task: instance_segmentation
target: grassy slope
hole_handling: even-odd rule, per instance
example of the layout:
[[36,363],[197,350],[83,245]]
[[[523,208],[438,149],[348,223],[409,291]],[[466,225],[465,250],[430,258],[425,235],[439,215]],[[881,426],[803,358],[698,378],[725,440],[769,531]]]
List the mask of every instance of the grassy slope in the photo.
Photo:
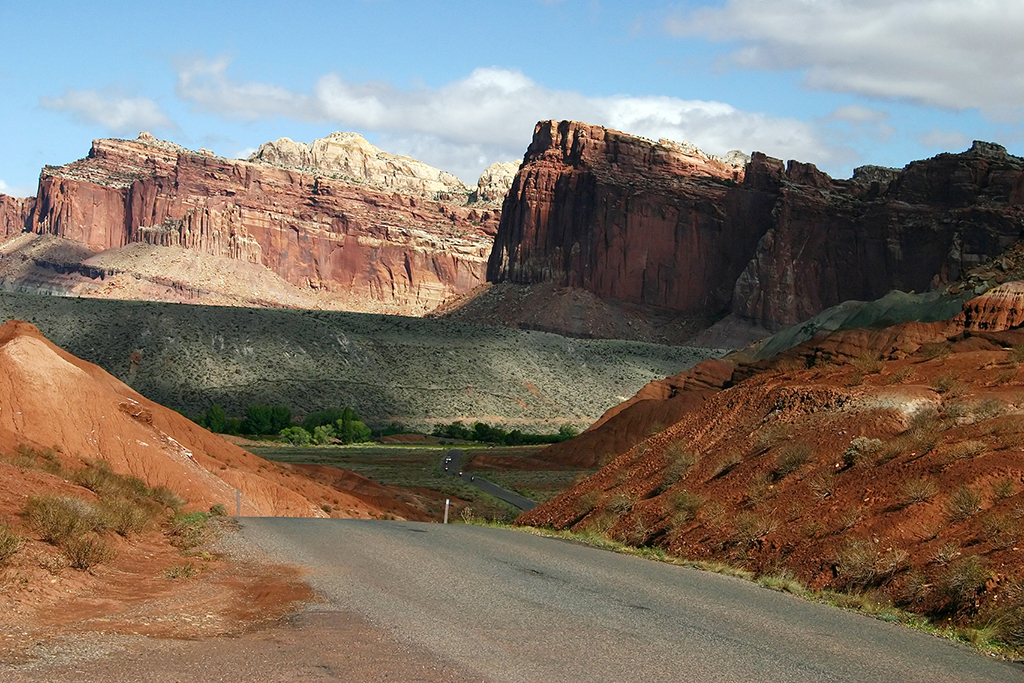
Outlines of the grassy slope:
[[251,403],[285,403],[298,415],[344,404],[352,405],[370,423],[395,421],[421,428],[457,419],[480,420],[550,432],[568,421],[584,427],[652,379],[676,373],[713,354],[710,350],[619,341],[570,339],[551,334],[446,321],[364,314],[284,309],[251,309],[66,298],[0,292],[0,321],[15,317],[33,323],[55,343],[83,359],[96,363],[154,401],[196,415],[215,401],[237,416]]

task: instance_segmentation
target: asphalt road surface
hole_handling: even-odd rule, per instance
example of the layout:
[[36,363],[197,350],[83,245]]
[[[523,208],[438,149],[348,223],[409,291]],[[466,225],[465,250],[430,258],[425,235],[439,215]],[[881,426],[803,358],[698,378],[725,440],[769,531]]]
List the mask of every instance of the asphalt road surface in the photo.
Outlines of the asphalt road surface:
[[509,530],[475,526],[353,520],[251,518],[241,520],[244,536],[278,559],[307,568],[310,584],[334,608],[352,611],[407,645],[428,652],[469,679],[485,681],[859,681],[957,681],[1024,681],[1024,672],[1017,666],[977,655],[962,646],[876,620],[814,604],[737,579],[686,569]]
[[439,467],[446,468],[447,473],[461,480],[465,483],[471,485],[520,509],[526,511],[536,507],[537,502],[512,491],[503,488],[483,478],[461,471],[463,451],[459,449],[451,449]]

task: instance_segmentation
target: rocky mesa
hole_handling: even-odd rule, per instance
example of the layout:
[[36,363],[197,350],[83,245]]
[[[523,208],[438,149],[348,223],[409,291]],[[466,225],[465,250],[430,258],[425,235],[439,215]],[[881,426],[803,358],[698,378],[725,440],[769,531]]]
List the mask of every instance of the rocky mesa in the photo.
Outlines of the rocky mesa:
[[[411,159],[385,154],[355,134],[336,134],[308,145],[284,139],[263,146],[249,161],[224,159],[204,150],[192,151],[143,133],[137,140],[96,140],[87,158],[63,166],[43,168],[36,200],[1,199],[3,225],[8,235],[23,230],[84,245],[92,252],[108,252],[135,245],[177,249],[253,265],[314,296],[318,307],[418,315],[484,282],[485,264],[497,226],[499,212],[493,202],[469,200],[511,180],[507,170],[488,173],[482,190],[467,188],[453,176]],[[68,276],[98,281],[118,274],[117,258],[108,255],[104,268],[72,262],[50,263],[28,253],[24,259],[48,271],[34,278]]]
[[772,331],[801,321],[845,300],[875,300],[891,290],[924,291],[958,278],[963,271],[996,256],[1020,238],[1024,222],[1024,162],[996,144],[976,142],[970,150],[911,163],[901,170],[862,166],[847,180],[835,180],[808,163],[783,162],[756,152],[744,166],[740,154],[718,159],[686,145],[651,141],[579,122],[540,122],[503,207],[501,220],[488,265],[488,281],[528,285],[544,283],[583,289],[605,299],[715,317],[729,315]]

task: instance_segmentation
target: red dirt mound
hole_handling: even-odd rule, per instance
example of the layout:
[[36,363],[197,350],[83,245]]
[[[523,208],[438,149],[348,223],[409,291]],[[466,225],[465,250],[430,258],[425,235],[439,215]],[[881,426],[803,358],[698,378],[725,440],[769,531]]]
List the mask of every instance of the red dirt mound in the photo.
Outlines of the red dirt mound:
[[854,330],[816,338],[766,362],[737,362],[728,383],[718,390],[680,375],[646,391],[655,398],[638,399],[594,429],[559,446],[561,458],[605,441],[615,443],[678,406],[678,418],[628,448],[600,471],[561,496],[521,516],[517,523],[606,532],[626,543],[655,545],[684,556],[728,560],[760,573],[789,571],[816,588],[870,588],[886,592],[893,600],[926,612],[959,615],[996,608],[1003,587],[1024,579],[1024,558],[1018,549],[1024,537],[1024,330],[1005,328],[1016,317],[999,310],[996,299],[1016,301],[997,291],[989,300],[969,302],[965,309],[995,322],[964,331],[963,316],[947,323],[913,323],[880,330]]
[[398,513],[385,504],[369,504],[357,496],[297,475],[289,468],[272,464],[211,433],[186,418],[147,399],[95,365],[82,361],[49,342],[30,324],[12,320],[0,327],[0,446],[10,452],[18,443],[54,449],[71,469],[82,466],[82,458],[106,461],[116,473],[134,475],[150,486],[164,485],[187,499],[190,507],[204,509],[220,502],[232,513],[236,511],[236,489],[241,491],[241,515],[256,515],[325,517],[329,506],[334,516],[367,517]]

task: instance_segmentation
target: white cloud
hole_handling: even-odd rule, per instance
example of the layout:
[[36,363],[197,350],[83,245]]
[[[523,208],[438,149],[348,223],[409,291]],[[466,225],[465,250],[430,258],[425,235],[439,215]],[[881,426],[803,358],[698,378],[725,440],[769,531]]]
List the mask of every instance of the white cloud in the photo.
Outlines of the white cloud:
[[194,59],[179,66],[177,94],[203,112],[246,120],[282,117],[383,134],[381,145],[390,152],[408,154],[472,181],[488,163],[522,158],[538,119],[575,119],[655,139],[687,140],[710,153],[723,153],[732,149],[759,150],[772,155],[828,163],[838,160],[841,152],[826,145],[813,124],[741,111],[725,103],[662,97],[588,97],[576,92],[546,89],[519,71],[496,68],[477,68],[466,77],[436,88],[400,89],[388,83],[356,83],[331,73],[321,77],[309,93],[290,91],[274,84],[235,82],[228,77],[226,58],[211,60]]
[[715,40],[739,42],[730,60],[738,66],[769,70],[804,70],[805,85],[813,88],[902,100],[954,110],[977,108],[994,117],[1020,116],[1024,95],[1024,4],[1018,0],[727,0],[724,5],[671,15],[665,25],[670,34],[681,36],[702,36]]
[[27,197],[32,195],[33,193],[28,187],[12,186],[5,182],[4,180],[0,179],[0,194],[16,197]]
[[937,129],[933,129],[918,136],[918,141],[927,148],[938,151],[959,151],[965,149],[970,146],[971,140],[961,132]]
[[894,136],[897,130],[890,124],[890,114],[858,104],[840,106],[825,118],[824,122],[838,124],[846,129],[846,138],[867,137],[880,142],[886,142]]
[[175,129],[176,125],[161,109],[159,105],[152,99],[140,97],[130,97],[111,92],[101,92],[94,90],[74,90],[68,89],[63,96],[54,98],[40,98],[40,104],[50,110],[69,113],[75,118],[85,123],[101,125],[116,133],[137,133],[144,130],[167,129]]

